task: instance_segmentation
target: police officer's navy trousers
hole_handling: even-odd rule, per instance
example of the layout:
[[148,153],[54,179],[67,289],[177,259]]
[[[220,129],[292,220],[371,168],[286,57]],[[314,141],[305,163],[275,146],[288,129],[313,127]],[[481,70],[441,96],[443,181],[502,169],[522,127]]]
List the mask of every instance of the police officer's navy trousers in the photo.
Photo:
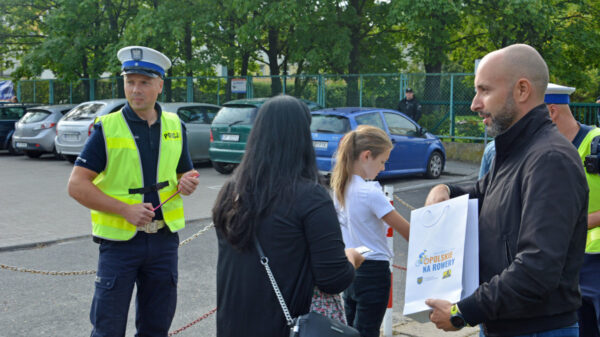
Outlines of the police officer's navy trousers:
[[171,233],[168,228],[164,227],[156,233],[150,234],[143,232],[138,232],[131,240],[122,242],[105,240],[101,240],[99,248],[99,258],[95,289],[90,315],[90,319],[93,326],[92,337],[116,337],[125,336],[127,317],[134,285],[137,285],[136,306],[136,324],[137,332],[135,336],[142,337],[152,336],[163,337],[167,336],[175,312],[177,297],[177,271],[179,238],[177,233]]

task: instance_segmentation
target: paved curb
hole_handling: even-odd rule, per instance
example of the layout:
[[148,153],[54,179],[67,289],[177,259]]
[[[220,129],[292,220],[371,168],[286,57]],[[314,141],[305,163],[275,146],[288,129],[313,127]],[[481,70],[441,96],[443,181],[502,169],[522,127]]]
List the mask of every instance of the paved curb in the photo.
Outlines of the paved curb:
[[0,253],[4,252],[29,249],[36,248],[41,248],[52,245],[64,242],[72,241],[85,238],[91,238],[91,233],[86,235],[75,236],[45,241],[34,242],[23,244],[19,244],[10,246],[6,246],[0,247]]

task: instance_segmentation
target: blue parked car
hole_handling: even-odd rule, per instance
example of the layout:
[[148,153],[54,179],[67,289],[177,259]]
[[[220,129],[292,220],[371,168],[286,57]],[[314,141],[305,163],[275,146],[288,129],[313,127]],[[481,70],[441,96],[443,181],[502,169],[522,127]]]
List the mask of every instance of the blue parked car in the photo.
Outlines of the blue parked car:
[[329,176],[335,163],[335,155],[339,142],[344,134],[363,124],[375,126],[385,130],[394,145],[388,161],[385,165],[386,169],[379,174],[378,178],[395,176],[421,174],[428,178],[438,178],[443,171],[446,158],[445,150],[441,141],[404,114],[394,110],[374,108],[343,107],[345,108],[329,108],[312,112],[311,132],[317,160],[317,165],[321,173]]

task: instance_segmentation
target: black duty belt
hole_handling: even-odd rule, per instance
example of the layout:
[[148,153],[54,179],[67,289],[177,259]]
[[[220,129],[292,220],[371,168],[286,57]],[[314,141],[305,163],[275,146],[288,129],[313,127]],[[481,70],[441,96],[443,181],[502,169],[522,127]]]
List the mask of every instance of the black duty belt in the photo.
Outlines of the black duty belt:
[[129,189],[129,194],[144,194],[152,192],[156,192],[163,188],[168,186],[170,182],[166,181],[164,181],[148,186],[147,186],[140,188]]

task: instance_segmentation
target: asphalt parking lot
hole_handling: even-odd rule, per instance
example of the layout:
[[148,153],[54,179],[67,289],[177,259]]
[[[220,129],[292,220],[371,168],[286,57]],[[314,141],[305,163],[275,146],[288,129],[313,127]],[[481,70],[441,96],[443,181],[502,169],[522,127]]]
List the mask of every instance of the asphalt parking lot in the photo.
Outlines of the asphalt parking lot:
[[[44,271],[94,271],[97,258],[97,247],[90,238],[89,211],[69,198],[66,192],[66,185],[72,166],[66,161],[56,160],[49,156],[33,159],[22,156],[12,156],[0,151],[0,182],[3,192],[0,197],[0,264]],[[0,288],[0,336],[80,336],[89,334],[90,326],[88,316],[93,290],[94,274],[61,276],[36,274],[0,269],[2,284]],[[211,312],[216,301],[215,294],[216,243],[214,230],[210,229],[180,248],[179,298],[177,312],[171,329],[175,331]],[[382,185],[393,185],[395,190],[395,206],[400,213],[409,219],[411,207],[420,207],[430,187],[437,183],[473,180],[477,173],[478,165],[449,161],[445,174],[438,180],[430,180],[414,177],[381,181]],[[182,241],[193,236],[210,224],[210,211],[216,195],[228,176],[220,175],[207,163],[196,166],[200,174],[200,185],[192,196],[184,197],[187,226],[179,235]],[[400,315],[403,303],[404,279],[403,270],[396,269],[394,273],[394,336],[425,336],[448,335],[436,330],[431,323],[424,324],[415,322]],[[183,336],[215,336],[214,314],[177,334]],[[405,265],[407,244],[402,238],[395,235],[395,265]],[[134,334],[133,300],[127,335]],[[451,334],[458,336],[470,336],[477,333],[473,329]]]

